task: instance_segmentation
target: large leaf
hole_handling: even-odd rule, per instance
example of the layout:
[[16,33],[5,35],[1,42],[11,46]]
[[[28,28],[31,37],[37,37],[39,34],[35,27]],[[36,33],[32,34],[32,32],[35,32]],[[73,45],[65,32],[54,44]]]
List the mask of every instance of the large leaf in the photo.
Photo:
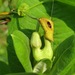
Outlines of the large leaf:
[[[75,63],[74,60],[75,62],[74,56],[75,58],[75,51],[74,47],[75,47],[74,43],[74,39],[75,37],[72,35],[74,35],[75,27],[75,17],[74,19],[75,13],[75,0],[55,0],[54,3],[54,9],[52,17],[52,19],[54,23],[54,27],[55,31],[54,32],[54,37],[53,48],[54,52],[55,60],[53,64],[52,70],[49,73],[48,71],[48,75],[50,73],[52,75],[58,75],[56,74],[64,75],[68,74],[68,71],[72,71],[69,69],[72,69],[73,64]],[[49,18],[49,14],[51,17],[51,8],[52,2],[50,1],[51,2],[47,2],[43,4],[41,4],[37,6],[35,6],[37,4],[41,2],[37,0],[36,1],[34,0],[33,1],[31,0],[27,1],[29,0],[17,0],[19,1],[16,5],[17,8],[20,4],[25,2],[26,3],[30,6],[31,6],[35,5],[34,6],[32,9],[29,9],[28,14],[30,15],[38,18],[43,17]],[[10,25],[9,29],[10,35],[14,30],[18,29],[23,30],[26,32],[25,33],[30,34],[30,32],[28,31],[33,30],[37,29],[36,28],[37,21],[34,20],[28,17],[29,16],[21,17],[16,16],[14,17],[13,15],[12,19],[13,18],[9,24]],[[12,31],[11,29],[11,25],[13,29]],[[43,30],[40,30],[40,34],[42,31]],[[25,29],[30,29],[28,30],[26,31],[27,30]],[[14,28],[13,26],[14,24]],[[18,19],[15,19],[16,18]],[[30,36],[29,37],[30,39]]]
[[71,68],[67,74],[65,75],[75,75],[75,63],[72,67],[71,65]]
[[[52,19],[54,23],[54,41],[53,45],[55,45],[53,47],[54,51],[56,47],[60,45],[59,44],[65,40],[66,39],[73,34],[74,34],[75,26],[74,28],[75,25],[74,24],[75,22],[73,18],[75,12],[74,9],[75,9],[74,6],[72,6],[56,1],[54,3],[54,9],[53,13],[52,17],[53,15]],[[51,11],[49,7],[51,6],[49,2],[48,3],[44,3],[44,5],[46,8],[49,15],[50,15]],[[63,0],[63,2],[64,2],[64,1]]]
[[[58,47],[56,46],[60,44],[60,42],[61,42],[66,38],[69,36],[71,36],[69,35],[73,33],[73,31],[69,28],[72,28],[74,30],[75,27],[73,27],[74,25],[74,20],[69,20],[72,19],[73,15],[74,16],[73,12],[74,14],[74,8],[72,8],[72,6],[62,3],[58,2],[55,1],[54,9],[53,13],[53,17],[56,17],[51,19],[55,20],[54,21],[55,27],[54,39],[55,37],[54,48]],[[19,29],[28,29],[35,30],[36,28],[37,21],[36,23],[36,21],[32,19],[27,16],[23,17],[18,17],[16,16],[17,19],[15,19],[15,17],[14,16],[12,21],[11,19],[11,22],[9,23],[11,23],[9,28],[9,32],[11,33],[16,29],[16,25],[18,29],[19,26]],[[48,16],[49,15],[47,14],[51,15],[51,9],[50,11],[51,7],[51,4],[52,6],[51,0],[50,2],[46,3],[48,2],[44,3],[45,5],[45,9],[43,5],[39,5],[34,7],[31,9],[30,8],[28,14],[30,15],[38,18],[43,17],[50,17]],[[37,4],[40,3],[38,0],[36,1],[30,2],[32,1],[21,0],[23,1],[19,1],[18,4],[19,6],[20,2],[23,3],[25,2],[26,3],[30,6],[36,5],[37,2]],[[62,35],[65,37],[63,38],[59,41],[57,39],[57,43],[56,41],[58,35],[58,38],[61,38],[62,36],[60,37],[59,33],[60,35],[61,33],[61,32],[65,35]],[[65,29],[64,33],[62,31],[63,31],[65,27],[66,31]],[[13,29],[12,31],[10,27],[14,28]],[[60,27],[60,28],[59,30],[58,27]],[[42,32],[42,31],[43,30],[39,31]],[[65,7],[67,8],[62,8]],[[62,27],[59,26],[61,25]],[[66,35],[67,33],[67,36],[65,36]],[[48,14],[46,13],[48,12]],[[47,9],[47,12],[46,11]],[[71,13],[73,14],[70,14]],[[16,21],[16,24],[15,22]]]
[[[59,75],[66,75],[68,73],[68,71],[70,71],[70,69],[72,69],[72,66],[75,64],[75,37],[74,36],[71,36],[70,38],[67,39],[64,42],[63,41],[61,45],[59,45],[59,47],[57,48],[57,51],[55,56],[56,56],[56,60],[55,61],[51,71],[50,72],[51,75],[54,75],[55,73],[57,75],[59,74]],[[59,55],[59,52],[61,55]],[[68,43],[70,43],[69,45]],[[67,48],[65,46],[67,46]],[[65,47],[65,48],[64,47]]]
[[64,1],[60,0],[57,0],[57,1],[68,4],[74,6],[75,6],[75,2],[74,4],[75,0],[70,0],[72,1],[68,0],[62,0]]
[[[26,29],[35,30],[36,29],[37,21],[33,19],[26,15],[24,17],[14,16],[12,18],[11,22],[9,24],[9,29],[10,35],[14,30],[15,29],[16,29],[15,25],[16,26],[17,24],[17,28],[24,30],[22,29]],[[31,1],[25,0],[18,0],[18,1],[15,8],[16,8],[22,4],[22,3],[26,3],[29,7],[31,7],[33,8],[29,8],[29,9],[27,13],[28,15],[36,17],[36,18],[45,17],[49,18],[48,14],[47,13],[45,8],[40,1],[36,0],[37,1],[33,0],[34,1],[30,0]],[[14,28],[12,31],[10,27],[12,26],[12,28]],[[12,3],[14,2],[13,0]],[[15,22],[16,20],[16,24]],[[13,6],[14,8],[14,5]],[[35,15],[35,13],[36,13],[36,14]],[[15,19],[16,18],[18,19]]]
[[[14,31],[18,29],[18,26],[16,20],[17,22],[17,18],[16,17],[18,16],[15,15],[13,15],[11,16],[12,20],[11,18],[12,22],[11,20],[9,27],[8,25],[8,30],[9,30],[8,34],[10,34]],[[16,18],[13,18],[14,17]]]
[[13,73],[24,72],[25,71],[22,65],[19,61],[16,55],[13,43],[12,37],[10,36],[8,36],[7,39],[8,45],[7,49],[8,57],[8,65],[9,63],[11,73]]
[[[28,16],[25,16],[25,17],[20,17],[19,16],[15,14],[11,16],[12,19],[11,19],[11,22],[9,23],[9,26],[8,26],[8,32],[10,34],[13,33],[13,31],[17,30],[18,29],[22,31],[30,38],[31,37],[31,33],[34,32],[32,30],[35,30],[36,29],[36,24],[38,23],[34,20],[28,17]],[[8,52],[9,53],[9,62],[10,62],[10,67],[11,67],[12,72],[18,72],[18,71],[22,71],[23,69],[20,66],[21,66],[17,60],[17,58],[15,56],[13,51],[14,51],[13,45],[11,44],[12,43],[12,41],[10,42],[10,38],[8,38],[8,40],[9,42],[8,42],[9,43],[9,46],[8,46],[8,51],[10,51]],[[19,3],[19,6],[21,3],[24,3],[24,2],[27,3],[30,6],[36,5],[36,4],[41,3],[37,0],[36,1],[34,0],[34,1],[29,1],[28,0],[26,1],[26,0],[18,0],[18,1],[21,1],[21,3],[19,3],[19,2],[17,3],[15,2],[15,0],[14,1],[12,1],[12,3],[10,4],[10,8],[14,8],[15,7],[16,8],[18,6],[18,3]],[[37,8],[37,12],[39,12],[39,14],[36,14],[36,15],[39,15],[38,19],[41,16],[42,17],[43,15],[46,16],[47,14],[45,14],[46,13],[45,8],[40,4],[40,6],[38,5],[38,7],[36,6],[34,8],[36,7]],[[34,13],[34,15],[31,16],[35,16],[35,12],[36,12],[36,10],[34,9],[32,10],[32,11],[29,11],[30,14],[31,14],[31,12],[33,12]],[[41,14],[40,14],[40,9],[42,10],[42,9],[44,9],[43,11],[41,11]],[[15,69],[19,67],[19,69]],[[45,12],[42,14],[43,11]],[[35,11],[35,12],[33,12],[33,10]],[[9,49],[11,48],[12,50]],[[17,64],[17,66],[15,64]],[[20,70],[20,69],[22,69],[22,70]],[[15,5],[15,4],[17,4]],[[30,29],[32,29],[30,30]],[[14,59],[12,60],[12,59]],[[12,63],[12,62],[14,62]],[[14,63],[16,63],[14,64]],[[19,70],[17,71],[17,70]],[[37,2],[36,2],[37,1]],[[38,3],[37,2],[38,2]],[[41,8],[40,8],[41,7]],[[40,9],[39,8],[40,8]],[[36,16],[37,17],[37,16]],[[33,61],[33,60],[32,60]]]
[[15,30],[13,34],[11,34],[13,41],[13,42],[15,49],[16,54],[19,60],[23,66],[26,72],[31,72],[32,71],[32,67],[30,61],[30,54],[29,41],[27,37],[28,36],[26,36],[21,32],[17,30],[16,31]]
[[[59,0],[54,2],[55,5],[54,6],[53,18],[52,19],[54,20],[54,27],[55,27],[54,38],[55,39],[53,44],[53,49],[54,49],[54,56],[55,56],[55,60],[52,68],[51,71],[49,72],[51,75],[66,75],[69,71],[72,71],[70,69],[72,69],[73,64],[75,68],[75,65],[74,64],[75,64],[75,58],[74,57],[75,57],[75,43],[74,43],[75,37],[71,35],[74,35],[74,31],[75,31],[75,25],[74,24],[75,24],[74,18],[73,17],[75,12],[75,8],[74,5],[70,4],[70,0],[68,0],[69,1],[69,4],[65,4],[67,2],[67,0],[64,1],[65,0],[61,1],[61,0]],[[49,14],[52,12],[49,10],[49,8],[47,7],[51,5],[48,5],[49,3],[47,3],[48,6],[46,6],[46,4],[43,5],[47,8],[48,8],[47,10]],[[71,2],[71,3],[73,3]],[[75,1],[74,2],[75,2]],[[70,5],[69,5],[70,4]],[[72,74],[72,73],[71,73]]]

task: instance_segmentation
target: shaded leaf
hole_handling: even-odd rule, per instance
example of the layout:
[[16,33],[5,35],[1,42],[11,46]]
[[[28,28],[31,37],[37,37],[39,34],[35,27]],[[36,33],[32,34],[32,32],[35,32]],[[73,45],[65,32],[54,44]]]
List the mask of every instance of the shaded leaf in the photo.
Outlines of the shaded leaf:
[[75,0],[62,0],[64,1],[60,0],[57,0],[57,1],[68,4],[74,6],[75,6],[75,2],[74,4]]
[[[75,14],[75,0],[55,0],[54,3],[54,9],[52,17],[52,19],[54,23],[55,32],[54,33],[54,41],[53,45],[55,60],[53,64],[53,66],[50,72],[50,69],[48,73],[48,74],[55,75],[59,75],[57,74],[64,75],[68,74],[69,71],[72,71],[70,70],[75,63],[74,61],[75,61],[74,57],[75,57],[74,43],[74,39],[75,37],[71,35],[74,35],[75,27],[75,16],[74,18]],[[10,35],[14,30],[18,29],[18,25],[21,30],[27,29],[31,30],[35,30],[36,28],[37,21],[34,20],[30,18],[26,15],[25,17],[18,17],[17,15],[17,20],[13,20],[13,21],[11,20],[12,21],[8,24],[10,25],[9,30],[10,28],[9,32],[11,32]],[[51,17],[51,8],[52,2],[50,1],[51,2],[47,2],[43,4],[37,5],[39,6],[34,6],[33,8],[28,11],[29,16],[30,15],[38,18],[43,17],[49,18],[49,14]],[[31,1],[31,0],[30,1],[26,0],[18,0],[22,2],[21,3],[25,3],[24,2],[28,4],[30,6],[32,6],[37,4],[41,1],[36,0],[35,2],[35,0]],[[13,26],[14,21],[15,21],[14,27],[12,27],[13,28],[15,29],[11,30],[11,26]],[[20,2],[19,1],[17,5],[16,3],[16,7],[18,7],[18,6],[20,3]],[[42,27],[40,30],[40,33],[42,33]],[[29,34],[30,34],[30,32],[28,33],[28,31],[24,32]],[[15,17],[12,18],[15,19]],[[29,37],[30,39],[30,36]]]
[[0,75],[3,75],[11,72],[10,71],[9,65],[1,61],[0,62]]
[[38,75],[34,73],[12,73],[10,74],[5,74],[8,75]]
[[10,36],[8,36],[7,39],[8,44],[7,49],[8,57],[8,61],[10,68],[11,73],[26,72],[25,71],[22,65],[19,61],[16,55],[13,43],[12,37]]
[[[53,75],[56,74],[57,75],[59,74],[59,75],[66,75],[71,68],[75,64],[75,58],[74,58],[75,57],[75,47],[74,46],[75,46],[75,37],[73,36],[68,39],[67,39],[59,46],[59,48],[57,48],[58,49],[56,53],[57,55],[60,53],[61,55],[59,55],[59,57],[56,56],[56,59],[58,59],[54,63],[53,67],[52,67],[52,70],[50,72],[51,75]],[[67,48],[62,48],[66,46],[68,46]],[[68,42],[71,43],[68,45]],[[73,39],[73,40],[70,40],[70,39]],[[66,44],[64,44],[64,42],[65,42]],[[65,46],[62,45],[65,45]],[[62,51],[62,52],[61,51]],[[61,53],[60,52],[61,52]]]

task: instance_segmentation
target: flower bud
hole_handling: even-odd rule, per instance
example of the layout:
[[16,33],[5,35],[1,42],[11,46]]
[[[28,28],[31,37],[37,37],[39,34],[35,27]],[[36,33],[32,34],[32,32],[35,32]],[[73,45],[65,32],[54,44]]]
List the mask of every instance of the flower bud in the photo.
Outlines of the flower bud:
[[25,14],[29,8],[29,5],[25,4],[27,3],[23,3],[19,6],[18,11],[18,15],[21,16],[25,16],[27,14]]
[[40,48],[42,45],[39,34],[37,32],[33,32],[32,34],[31,41],[31,47],[36,48]]

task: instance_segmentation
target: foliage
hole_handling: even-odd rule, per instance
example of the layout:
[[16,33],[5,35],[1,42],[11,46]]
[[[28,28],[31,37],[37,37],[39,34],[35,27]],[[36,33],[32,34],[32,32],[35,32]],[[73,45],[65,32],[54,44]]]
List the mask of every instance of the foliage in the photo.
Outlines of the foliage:
[[[17,11],[13,14],[9,15],[11,19],[11,20],[8,24],[8,31],[7,44],[8,42],[7,50],[8,58],[5,59],[9,61],[8,62],[6,61],[0,60],[0,75],[5,75],[3,74],[10,75],[36,75],[38,74],[33,74],[32,70],[36,63],[32,55],[31,47],[29,42],[32,34],[36,29],[38,23],[37,21],[33,19],[28,16],[29,15],[38,18],[42,18],[40,17],[48,18],[48,20],[51,16],[51,14],[52,0],[5,0],[4,2],[1,0],[0,3],[0,12],[5,12],[3,11],[9,12],[14,9]],[[54,2],[54,6],[53,11],[52,20],[54,24],[54,43],[53,41],[52,46],[54,53],[54,57],[56,58],[52,61],[52,65],[51,62],[47,62],[47,66],[51,66],[49,67],[47,67],[47,71],[43,74],[50,75],[74,75],[75,73],[75,32],[74,34],[75,30],[75,17],[74,19],[75,13],[75,0],[55,0]],[[28,15],[20,16],[17,13],[19,8],[22,3],[26,3],[29,6],[26,11],[26,15],[27,13]],[[41,26],[40,25],[39,32],[39,33],[43,41],[42,35],[43,37],[44,33],[44,32]],[[8,5],[7,4],[5,8],[5,6],[6,2]],[[0,59],[4,59],[5,58],[0,58]],[[27,73],[32,72],[29,74]]]

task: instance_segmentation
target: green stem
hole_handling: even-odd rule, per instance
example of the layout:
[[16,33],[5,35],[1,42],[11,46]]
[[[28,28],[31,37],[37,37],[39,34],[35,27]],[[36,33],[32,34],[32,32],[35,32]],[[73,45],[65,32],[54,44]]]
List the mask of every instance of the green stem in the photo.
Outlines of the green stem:
[[31,9],[45,2],[43,1],[42,1],[38,3],[33,6],[32,6],[28,9]]
[[36,32],[40,31],[39,30],[40,25],[37,23],[36,28]]
[[33,6],[31,6],[28,10],[33,8],[39,5],[49,1],[50,0],[46,0],[42,1],[38,3]]
[[[25,11],[27,11],[43,3],[48,1],[50,0],[45,0],[43,1],[42,1],[38,3],[33,6],[32,6],[27,10]],[[14,13],[18,14],[17,13],[16,9],[15,11],[9,12],[13,14]]]

